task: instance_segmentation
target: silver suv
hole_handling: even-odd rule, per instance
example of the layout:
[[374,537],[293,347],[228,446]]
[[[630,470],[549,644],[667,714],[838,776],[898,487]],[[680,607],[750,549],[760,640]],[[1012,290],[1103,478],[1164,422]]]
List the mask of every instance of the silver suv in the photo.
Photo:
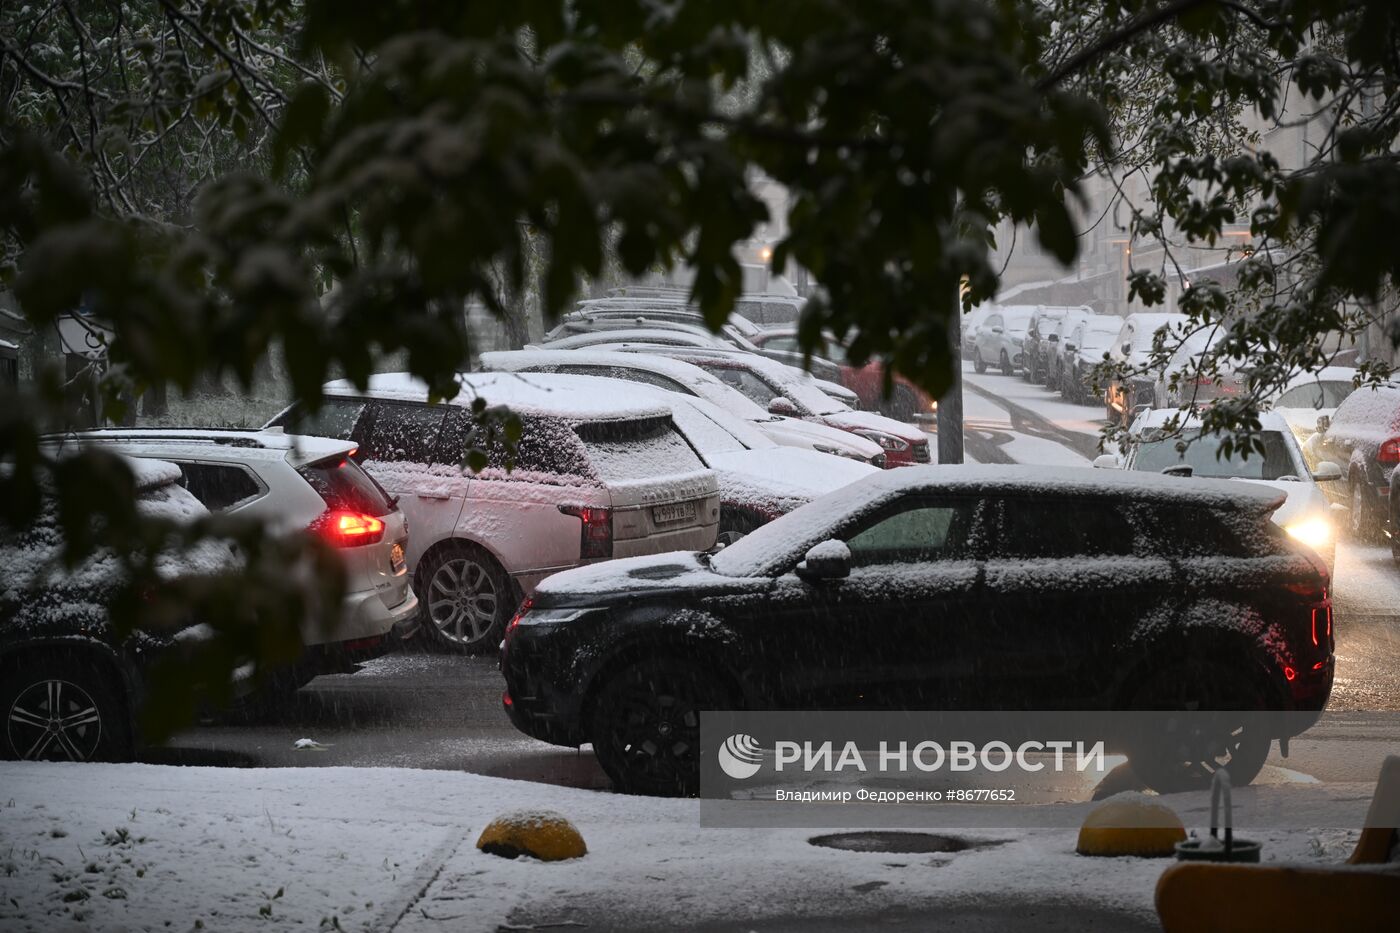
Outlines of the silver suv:
[[348,590],[339,627],[330,633],[311,625],[303,626],[304,657],[287,675],[287,687],[301,686],[318,674],[347,671],[350,664],[385,653],[392,646],[417,634],[419,602],[411,587],[407,565],[408,525],[398,505],[351,457],[357,445],[347,441],[285,434],[282,430],[230,431],[211,429],[111,429],[52,437],[54,444],[100,445],[129,457],[159,459],[179,466],[182,485],[212,512],[232,514],[260,520],[275,534],[313,529],[337,548],[345,563]]

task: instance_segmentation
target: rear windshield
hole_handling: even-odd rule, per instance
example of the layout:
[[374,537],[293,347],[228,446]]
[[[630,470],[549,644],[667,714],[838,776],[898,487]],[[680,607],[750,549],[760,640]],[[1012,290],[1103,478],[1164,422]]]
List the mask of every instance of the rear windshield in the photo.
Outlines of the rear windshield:
[[392,499],[360,466],[347,458],[342,457],[325,460],[302,468],[298,471],[317,492],[330,509],[343,509],[378,517],[388,514],[395,509]]
[[587,449],[589,459],[597,476],[604,481],[632,481],[701,471],[706,468],[696,453],[675,429],[669,417],[579,424],[575,429]]

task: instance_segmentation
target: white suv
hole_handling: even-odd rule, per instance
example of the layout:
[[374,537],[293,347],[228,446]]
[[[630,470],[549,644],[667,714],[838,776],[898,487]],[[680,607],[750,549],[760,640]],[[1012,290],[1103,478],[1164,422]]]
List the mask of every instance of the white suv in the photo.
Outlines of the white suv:
[[382,654],[397,642],[413,637],[418,628],[418,600],[410,584],[406,561],[408,528],[405,517],[390,497],[350,457],[356,446],[346,441],[284,434],[281,430],[231,431],[212,429],[109,429],[52,437],[54,444],[99,445],[133,458],[152,458],[176,464],[182,473],[180,484],[212,512],[238,515],[262,521],[274,534],[313,529],[338,548],[347,570],[347,593],[339,627],[332,633],[311,625],[303,626],[304,657],[285,677],[287,687],[301,686],[317,674],[347,671],[352,663]]
[[[404,373],[372,376],[365,394],[344,382],[327,384],[325,403],[314,415],[294,405],[272,420],[274,426],[355,440],[365,469],[399,499],[414,528],[407,560],[425,605],[425,630],[443,649],[470,652],[494,648],[516,606],[545,576],[583,563],[676,550],[706,550],[716,543],[720,513],[719,481],[672,425],[669,408],[650,396],[598,391],[598,379],[550,374],[474,374],[461,376],[462,391],[451,403],[428,405],[425,385]],[[503,443],[484,444],[488,465],[475,475],[463,467],[479,426],[470,406],[477,397],[508,407],[523,423],[512,466]]]

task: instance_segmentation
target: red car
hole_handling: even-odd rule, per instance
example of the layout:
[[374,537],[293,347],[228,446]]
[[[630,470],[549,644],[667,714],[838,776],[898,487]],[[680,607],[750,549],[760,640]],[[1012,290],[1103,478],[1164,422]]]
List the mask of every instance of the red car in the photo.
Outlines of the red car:
[[[846,359],[844,348],[833,339],[827,342],[824,357],[839,368],[841,384],[858,394],[862,408],[874,411],[903,422],[934,419],[938,403],[917,386],[898,374],[894,374],[892,394],[884,396],[885,367],[880,361],[871,361],[863,366],[855,366]],[[800,367],[803,363],[796,328],[775,328],[748,335],[750,341],[764,351],[764,355]]]

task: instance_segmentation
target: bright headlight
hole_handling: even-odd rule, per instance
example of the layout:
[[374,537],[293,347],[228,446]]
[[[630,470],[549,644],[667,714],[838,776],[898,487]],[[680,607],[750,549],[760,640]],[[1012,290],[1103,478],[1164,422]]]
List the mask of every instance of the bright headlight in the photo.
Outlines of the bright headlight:
[[1327,519],[1320,517],[1309,517],[1285,526],[1288,534],[1313,549],[1321,548],[1331,541],[1333,533],[1332,525]]

